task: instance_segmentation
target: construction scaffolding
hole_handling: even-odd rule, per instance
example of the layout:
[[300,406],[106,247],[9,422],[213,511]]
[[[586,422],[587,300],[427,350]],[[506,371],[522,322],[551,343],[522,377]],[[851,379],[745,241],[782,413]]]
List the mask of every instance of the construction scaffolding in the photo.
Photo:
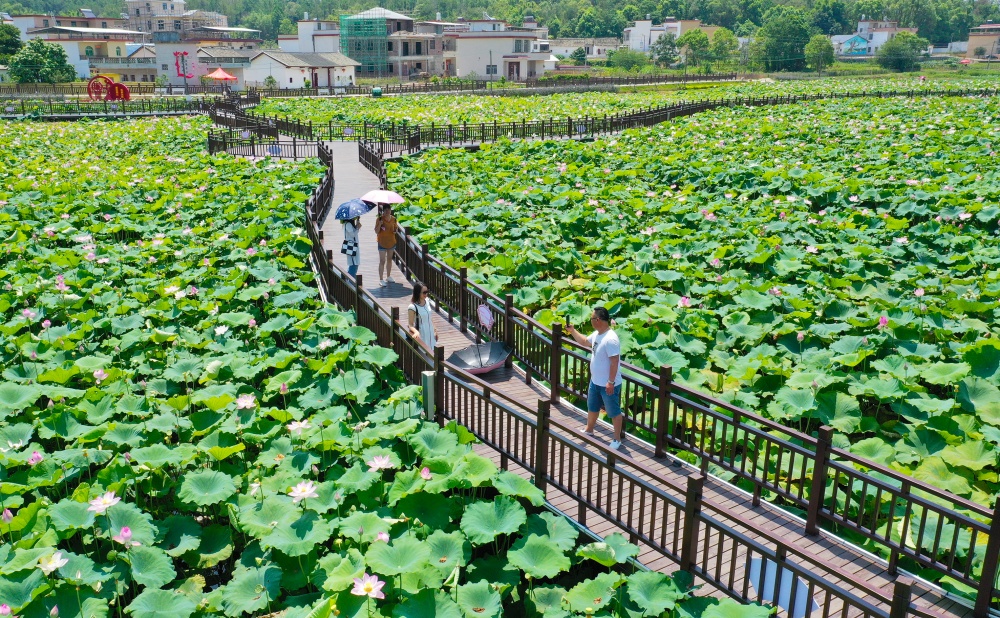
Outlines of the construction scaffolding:
[[370,10],[353,16],[340,15],[340,37],[341,53],[360,63],[356,70],[357,77],[384,77],[389,73],[388,60],[388,31],[387,22],[388,14],[380,17]]

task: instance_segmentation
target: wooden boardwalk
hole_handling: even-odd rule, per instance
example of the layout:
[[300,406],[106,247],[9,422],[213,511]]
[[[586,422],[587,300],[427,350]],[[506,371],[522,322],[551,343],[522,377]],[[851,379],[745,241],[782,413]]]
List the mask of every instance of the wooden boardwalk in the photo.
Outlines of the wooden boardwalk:
[[[754,507],[751,495],[713,476],[707,477],[703,492],[704,512],[738,532],[770,547],[769,539],[778,539],[799,549],[801,555],[813,558],[809,564],[798,564],[887,613],[896,577],[888,575],[886,562],[827,533],[806,537],[803,520],[766,502]],[[654,485],[664,485],[659,479],[667,479],[673,486],[684,487],[688,477],[698,474],[698,469],[673,458],[656,459],[651,445],[630,437],[622,446],[616,468]],[[397,306],[404,322],[412,288],[395,265],[392,270],[396,282],[379,288],[377,270],[378,258],[374,232],[375,213],[363,216],[360,247],[362,283],[386,310]],[[356,142],[331,142],[336,180],[334,206],[379,187],[378,179],[359,163]],[[760,582],[749,572],[752,568],[750,557],[726,544],[718,535],[708,535],[695,556],[695,564],[734,573],[728,586],[738,592],[747,590],[747,585]],[[483,377],[491,387],[534,411],[539,400],[549,400],[549,391],[535,380],[529,385],[519,369],[501,369]],[[918,578],[914,583],[912,604],[921,611],[915,615],[957,617],[972,616],[972,608],[949,599],[940,589]],[[549,484],[546,497],[557,508],[580,521],[600,536],[622,531],[621,527]],[[439,312],[434,318],[439,343],[449,353],[470,344],[473,340]],[[592,441],[554,427],[553,433],[575,441],[599,456],[610,455],[604,448],[611,439],[611,426],[602,421],[598,426],[596,439]],[[346,271],[346,259],[339,251],[343,236],[342,225],[330,217],[323,227],[324,247],[333,252],[335,264]],[[641,542],[639,560],[649,568],[667,573],[680,569],[676,560]],[[583,427],[586,412],[564,402],[551,406],[551,418],[564,427]],[[625,500],[644,500],[642,496],[618,494],[612,482],[582,479],[603,503]],[[628,522],[633,528],[651,537],[669,536],[669,528],[677,522],[666,515],[661,522]],[[479,445],[476,450],[493,461],[527,477],[531,475],[490,447]],[[861,610],[845,611],[834,603],[814,615],[863,616]],[[698,593],[702,595],[726,596],[725,592],[706,584]],[[558,461],[549,474],[560,475]],[[806,596],[822,603],[817,592]],[[782,612],[789,617],[798,612]]]

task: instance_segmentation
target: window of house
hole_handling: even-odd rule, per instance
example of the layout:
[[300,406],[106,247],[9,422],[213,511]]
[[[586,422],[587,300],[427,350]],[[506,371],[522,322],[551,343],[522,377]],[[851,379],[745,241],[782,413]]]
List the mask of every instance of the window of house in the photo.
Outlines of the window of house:
[[168,69],[168,65],[166,64],[162,64],[161,66],[161,70],[163,71],[167,71]]
[[387,63],[387,69],[389,73],[394,73],[394,65],[390,63]]
[[95,56],[94,55],[94,48],[91,46],[86,46],[85,49],[85,55],[89,57]]
[[49,25],[49,20],[43,20],[43,27],[48,27]]
[[402,55],[404,56],[408,56],[409,54],[409,42],[403,42],[402,45]]
[[422,70],[422,63],[415,63],[415,68],[418,70]]
[[71,21],[71,27],[76,27],[76,21]]
[[374,41],[370,40],[368,42],[368,51],[373,51],[374,49]]
[[157,29],[162,31],[163,30],[165,29],[165,25],[163,21],[159,21],[157,24]]
[[293,83],[293,78],[291,77],[289,77],[289,83]]
[[431,50],[435,50],[436,48],[436,42],[435,40],[431,40],[429,43],[429,49]]
[[116,56],[119,57],[121,56],[121,48],[120,46],[116,46]]
[[517,53],[522,51],[522,41],[518,39],[514,41],[514,52]]
[[396,31],[400,31],[401,29],[401,23],[402,22],[398,21],[396,23]]
[[390,40],[387,44],[387,51],[393,51],[393,42],[391,41]]
[[415,45],[415,55],[422,55],[422,43],[420,42],[416,42]]
[[489,75],[496,75],[497,73],[497,65],[486,65],[486,74]]
[[174,29],[177,30],[181,30],[181,21],[179,20],[175,20],[174,23]]
[[107,28],[107,22],[102,21],[101,24],[101,28]]
[[60,20],[56,20],[56,26],[61,26],[61,22]]
[[167,10],[167,3],[162,3],[162,8],[163,10]]

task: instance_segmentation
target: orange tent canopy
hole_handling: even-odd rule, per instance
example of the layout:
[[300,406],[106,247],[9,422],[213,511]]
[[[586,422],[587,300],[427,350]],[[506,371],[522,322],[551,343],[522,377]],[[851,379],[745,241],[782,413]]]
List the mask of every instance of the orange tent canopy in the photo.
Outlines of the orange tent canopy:
[[234,81],[238,80],[238,78],[228,73],[221,68],[219,68],[205,77],[218,80],[230,81]]

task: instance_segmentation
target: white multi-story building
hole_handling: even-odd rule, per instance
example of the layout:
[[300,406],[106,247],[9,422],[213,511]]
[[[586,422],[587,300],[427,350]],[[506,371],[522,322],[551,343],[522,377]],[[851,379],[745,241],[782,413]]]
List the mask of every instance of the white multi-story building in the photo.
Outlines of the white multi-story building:
[[550,51],[557,56],[568,57],[578,49],[583,48],[588,59],[606,59],[609,50],[613,51],[618,49],[621,44],[621,40],[613,37],[600,37],[596,38],[557,38],[550,39]]
[[636,20],[633,25],[624,29],[622,45],[634,51],[647,52],[657,39],[667,33],[672,33],[675,38],[679,38],[685,33],[691,30],[703,30],[710,38],[718,28],[717,26],[704,26],[700,20],[679,20],[669,16],[661,24],[653,24],[652,19]]
[[295,53],[340,53],[340,30],[338,21],[328,20],[308,19],[308,14],[304,19],[297,22],[297,35],[279,35],[278,40],[279,49],[286,52]]
[[852,57],[874,56],[881,47],[901,32],[908,32],[916,34],[918,28],[900,28],[896,21],[866,19],[862,17],[858,24],[855,35],[831,37],[836,55]]

